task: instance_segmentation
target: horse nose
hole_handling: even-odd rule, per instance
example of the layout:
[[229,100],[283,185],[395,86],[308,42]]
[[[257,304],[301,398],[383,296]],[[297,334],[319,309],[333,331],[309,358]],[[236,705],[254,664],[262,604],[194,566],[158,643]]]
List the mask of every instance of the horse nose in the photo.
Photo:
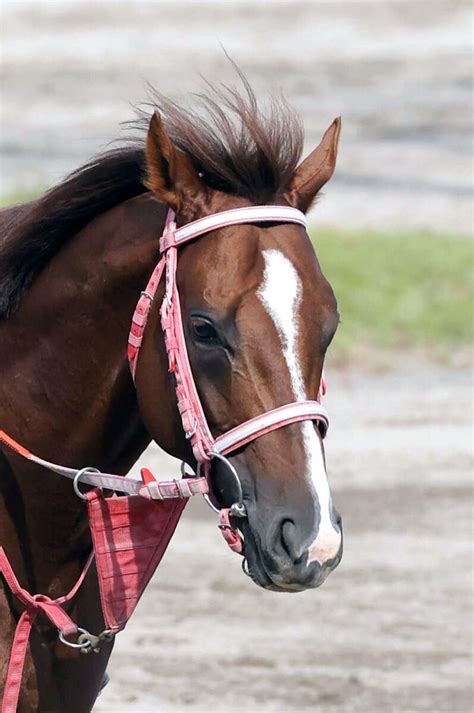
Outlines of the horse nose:
[[298,530],[295,524],[292,520],[284,520],[281,526],[280,535],[282,548],[290,559],[292,563],[297,564],[301,561],[306,548],[298,535]]
[[293,565],[301,564],[307,554],[307,563],[316,562],[323,565],[337,557],[342,545],[342,523],[339,514],[334,512],[334,521],[321,523],[316,538],[310,544],[302,534],[296,523],[290,519],[283,520],[280,529],[280,545],[283,552]]

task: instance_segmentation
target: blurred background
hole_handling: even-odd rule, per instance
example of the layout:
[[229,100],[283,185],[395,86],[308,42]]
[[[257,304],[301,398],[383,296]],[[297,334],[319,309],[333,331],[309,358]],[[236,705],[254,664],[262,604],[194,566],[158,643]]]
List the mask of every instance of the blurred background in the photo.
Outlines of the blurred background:
[[[334,496],[345,523],[346,552],[341,565],[320,590],[296,596],[261,592],[241,574],[238,561],[224,549],[210,512],[192,503],[165,560],[126,631],[119,638],[110,667],[111,682],[97,703],[96,711],[196,711],[236,704],[248,711],[470,711],[471,603],[472,489],[471,369],[474,315],[472,305],[472,116],[472,3],[464,0],[281,1],[117,2],[1,0],[1,201],[3,205],[35,196],[127,132],[120,124],[134,117],[133,106],[147,99],[147,82],[173,97],[191,101],[205,79],[237,83],[223,47],[239,65],[262,100],[281,92],[302,116],[309,152],[335,116],[342,115],[343,127],[337,171],[311,216],[311,233],[323,269],[336,290],[343,322],[328,356],[329,392],[326,403],[333,417],[326,453]],[[177,466],[154,446],[142,458],[164,477],[173,477]]]

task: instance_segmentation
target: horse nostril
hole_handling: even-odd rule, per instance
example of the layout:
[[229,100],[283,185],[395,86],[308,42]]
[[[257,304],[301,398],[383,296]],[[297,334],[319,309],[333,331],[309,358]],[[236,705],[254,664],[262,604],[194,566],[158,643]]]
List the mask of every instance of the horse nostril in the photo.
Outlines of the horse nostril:
[[297,528],[294,522],[290,520],[286,520],[282,522],[281,531],[281,542],[284,550],[288,555],[292,562],[296,564],[301,560],[305,548],[299,540]]

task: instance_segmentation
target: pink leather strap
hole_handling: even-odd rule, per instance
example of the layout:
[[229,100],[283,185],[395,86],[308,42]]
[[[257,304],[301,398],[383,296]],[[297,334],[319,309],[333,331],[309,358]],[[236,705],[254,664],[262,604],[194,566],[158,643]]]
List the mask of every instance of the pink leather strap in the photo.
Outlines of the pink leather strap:
[[233,225],[263,222],[279,222],[299,224],[306,228],[307,222],[306,217],[300,210],[287,206],[263,205],[238,208],[220,212],[201,218],[173,231],[165,230],[160,241],[160,252],[165,252],[171,247],[177,247],[204,234],[217,229]]
[[181,484],[181,479],[168,481],[156,481],[151,490],[143,481],[112,474],[99,472],[94,469],[77,469],[59,465],[45,460],[32,453],[2,431],[0,431],[0,440],[9,448],[23,457],[45,468],[65,477],[73,479],[80,473],[80,484],[126,493],[130,495],[140,495],[148,499],[162,499],[183,497],[182,493],[186,491],[193,495],[204,494],[208,492],[207,482],[205,478],[186,478],[186,485]]
[[231,550],[239,554],[243,554],[244,546],[244,541],[240,534],[239,530],[235,528],[231,525],[229,515],[231,511],[227,508],[223,508],[219,514],[219,528],[226,542]]
[[165,259],[161,259],[155,268],[149,280],[145,289],[141,294],[133,315],[128,341],[128,358],[133,379],[135,378],[136,367],[138,356],[142,342],[144,330],[147,322],[149,313],[165,266]]
[[240,448],[249,442],[272,431],[295,422],[310,420],[316,421],[322,425],[322,437],[326,433],[329,422],[328,414],[325,408],[319,403],[315,401],[302,401],[291,403],[272,410],[247,421],[222,435],[216,438],[212,448],[213,451],[224,455]]
[[160,481],[154,480],[141,487],[138,494],[146,499],[159,500],[174,498],[188,498],[195,495],[203,495],[209,492],[208,483],[206,477],[194,477],[190,478],[183,478],[170,481]]
[[31,629],[38,614],[43,613],[56,628],[65,636],[77,632],[77,626],[60,606],[68,601],[76,594],[86,575],[93,558],[92,552],[88,558],[79,578],[71,590],[65,595],[54,600],[43,594],[32,595],[21,587],[12,569],[3,547],[0,547],[0,571],[13,594],[26,608],[21,615],[16,628],[7,670],[1,713],[16,713],[26,652]]
[[183,329],[179,295],[176,282],[177,250],[174,246],[166,252],[166,288],[161,310],[161,320],[169,362],[169,371],[174,374],[176,385],[176,393],[178,405],[183,427],[186,437],[190,442],[197,462],[203,462],[209,460],[208,454],[213,444],[213,439],[208,426],[197,391],[188,356]]

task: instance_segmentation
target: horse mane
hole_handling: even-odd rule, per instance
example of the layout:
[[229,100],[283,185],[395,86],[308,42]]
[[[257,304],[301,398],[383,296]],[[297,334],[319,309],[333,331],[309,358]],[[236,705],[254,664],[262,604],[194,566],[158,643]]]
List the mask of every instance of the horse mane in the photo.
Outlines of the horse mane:
[[[206,93],[196,94],[202,110],[189,110],[151,88],[151,101],[138,110],[138,118],[130,125],[143,133],[147,129],[151,112],[158,110],[173,141],[189,157],[206,184],[212,188],[234,195],[245,197],[256,203],[264,203],[289,184],[302,152],[303,134],[301,123],[283,100],[272,100],[268,114],[262,113],[250,85],[238,69],[244,88],[243,93],[224,85],[214,86],[208,83]],[[70,239],[96,217],[122,202],[147,191],[144,139],[142,135],[128,145],[105,152],[77,170],[37,200],[24,206],[17,206],[3,211],[3,225],[0,243],[0,319],[5,319],[18,308],[23,292],[33,279]]]

